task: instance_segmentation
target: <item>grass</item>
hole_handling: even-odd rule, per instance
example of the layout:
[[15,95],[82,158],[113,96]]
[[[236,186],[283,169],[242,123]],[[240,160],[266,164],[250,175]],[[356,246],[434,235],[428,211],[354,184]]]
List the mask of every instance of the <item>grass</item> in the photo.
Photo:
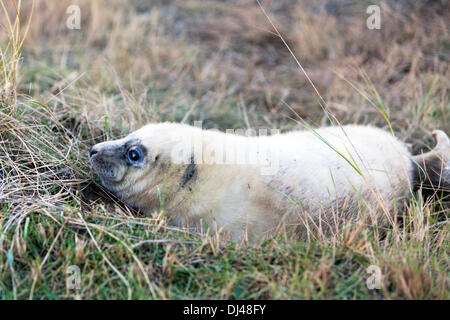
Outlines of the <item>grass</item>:
[[[126,207],[102,189],[89,167],[87,156],[88,148],[96,142],[124,135],[148,122],[201,120],[207,128],[272,127],[283,131],[298,128],[297,115],[311,128],[334,123],[320,105],[324,106],[342,123],[363,123],[384,127],[412,145],[413,151],[428,150],[432,144],[431,131],[437,127],[450,133],[449,78],[448,66],[450,42],[444,1],[429,1],[425,6],[409,0],[382,4],[382,29],[373,31],[365,28],[365,1],[349,4],[323,0],[314,2],[264,1],[262,5],[314,84],[313,88],[269,22],[256,1],[235,0],[228,4],[218,1],[135,1],[131,2],[78,0],[81,11],[81,30],[66,29],[66,9],[72,1],[36,1],[32,10],[31,2],[3,1],[0,34],[0,298],[5,299],[216,299],[448,299],[449,249],[448,206],[442,202],[426,202],[418,196],[404,209],[398,208],[395,213],[404,217],[378,229],[361,221],[342,224],[329,235],[313,229],[308,241],[291,238],[287,234],[253,245],[225,243],[216,237],[179,229],[168,222],[164,208],[146,217]],[[72,265],[80,267],[81,290],[67,290],[66,269]],[[380,290],[366,287],[370,265],[377,265],[383,274]],[[15,13],[20,12],[20,24]]]

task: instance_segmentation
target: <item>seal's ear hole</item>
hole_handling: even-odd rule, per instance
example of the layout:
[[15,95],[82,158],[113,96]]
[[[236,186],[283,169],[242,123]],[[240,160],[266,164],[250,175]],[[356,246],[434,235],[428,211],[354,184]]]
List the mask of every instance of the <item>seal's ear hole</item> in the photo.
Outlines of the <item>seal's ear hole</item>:
[[159,155],[156,155],[155,157],[155,161],[158,161],[159,157]]

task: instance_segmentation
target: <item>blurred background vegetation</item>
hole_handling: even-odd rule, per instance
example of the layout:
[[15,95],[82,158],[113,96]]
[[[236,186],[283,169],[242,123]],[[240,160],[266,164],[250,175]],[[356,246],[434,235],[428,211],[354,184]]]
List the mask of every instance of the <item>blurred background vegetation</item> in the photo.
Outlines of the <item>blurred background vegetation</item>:
[[[37,1],[30,31],[25,42],[19,82],[21,91],[45,99],[52,99],[52,103],[69,104],[75,111],[71,117],[102,124],[106,115],[113,126],[128,131],[152,121],[204,120],[205,126],[223,129],[245,126],[242,110],[245,105],[251,126],[266,126],[286,129],[295,126],[294,115],[282,101],[286,102],[303,118],[316,125],[327,125],[327,119],[319,105],[319,99],[281,40],[277,36],[255,0],[224,1],[101,1]],[[394,127],[404,139],[422,138],[432,128],[450,129],[448,107],[450,37],[448,31],[449,12],[446,1],[397,1],[379,2],[382,13],[381,30],[369,30],[366,25],[368,1],[333,0],[321,1],[281,1],[264,1],[264,6],[331,110],[342,123],[368,123],[386,126],[386,122],[374,107],[373,90],[377,91],[388,111]],[[78,3],[81,10],[81,30],[66,28],[67,6]],[[54,94],[65,88],[55,99]],[[24,7],[23,22],[27,16]]]

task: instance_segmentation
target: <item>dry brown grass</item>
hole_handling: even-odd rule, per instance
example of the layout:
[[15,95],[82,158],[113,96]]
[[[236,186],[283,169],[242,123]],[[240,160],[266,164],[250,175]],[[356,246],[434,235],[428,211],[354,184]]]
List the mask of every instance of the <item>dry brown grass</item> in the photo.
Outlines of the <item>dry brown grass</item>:
[[[9,30],[1,12],[0,47],[2,51],[0,70],[0,229],[0,297],[5,298],[72,298],[63,281],[67,266],[77,264],[82,269],[82,290],[76,293],[83,298],[267,298],[274,299],[313,298],[414,298],[419,299],[448,298],[448,208],[438,203],[425,203],[419,198],[405,210],[402,225],[396,221],[384,228],[375,228],[362,222],[340,226],[330,236],[315,230],[309,242],[293,240],[285,235],[254,248],[220,244],[215,238],[201,237],[186,230],[178,230],[166,222],[163,212],[157,212],[151,217],[135,217],[136,213],[118,203],[97,185],[88,166],[87,149],[95,142],[125,134],[148,122],[203,120],[205,126],[218,128],[273,127],[285,130],[297,127],[296,114],[312,125],[329,124],[315,92],[255,1],[156,1],[150,4],[144,1],[36,1],[30,26],[24,45],[20,47],[31,11],[31,2],[22,2],[20,29]],[[263,1],[264,6],[332,112],[341,123],[362,123],[388,127],[375,98],[376,94],[381,97],[396,135],[412,144],[414,151],[426,150],[432,142],[430,133],[435,127],[450,133],[449,104],[450,55],[449,16],[445,1],[400,1],[382,3],[382,30],[368,30],[365,26],[367,2],[335,1],[286,1]],[[383,275],[382,290],[369,290],[365,285],[366,267],[373,264],[380,267]],[[71,4],[80,4],[82,18],[80,31],[66,29],[66,7]],[[11,1],[3,1],[13,22],[16,14]]]

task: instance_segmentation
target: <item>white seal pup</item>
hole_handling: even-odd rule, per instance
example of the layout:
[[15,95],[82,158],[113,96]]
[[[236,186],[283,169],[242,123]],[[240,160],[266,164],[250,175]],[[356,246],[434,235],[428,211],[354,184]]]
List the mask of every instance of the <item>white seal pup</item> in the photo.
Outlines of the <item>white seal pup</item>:
[[273,235],[281,224],[295,226],[300,230],[311,221],[332,225],[342,218],[353,214],[360,209],[388,216],[392,213],[395,203],[402,204],[422,182],[436,189],[449,188],[448,167],[450,156],[450,140],[442,130],[433,131],[437,147],[425,155],[412,156],[404,143],[400,141],[391,134],[375,127],[350,125],[341,127],[328,127],[307,131],[299,131],[261,136],[245,136],[220,132],[174,123],[161,123],[148,125],[121,139],[99,143],[92,147],[89,154],[91,165],[100,178],[102,185],[132,207],[148,213],[163,209],[172,222],[179,226],[208,226],[229,233],[233,240],[245,239],[252,240]]

